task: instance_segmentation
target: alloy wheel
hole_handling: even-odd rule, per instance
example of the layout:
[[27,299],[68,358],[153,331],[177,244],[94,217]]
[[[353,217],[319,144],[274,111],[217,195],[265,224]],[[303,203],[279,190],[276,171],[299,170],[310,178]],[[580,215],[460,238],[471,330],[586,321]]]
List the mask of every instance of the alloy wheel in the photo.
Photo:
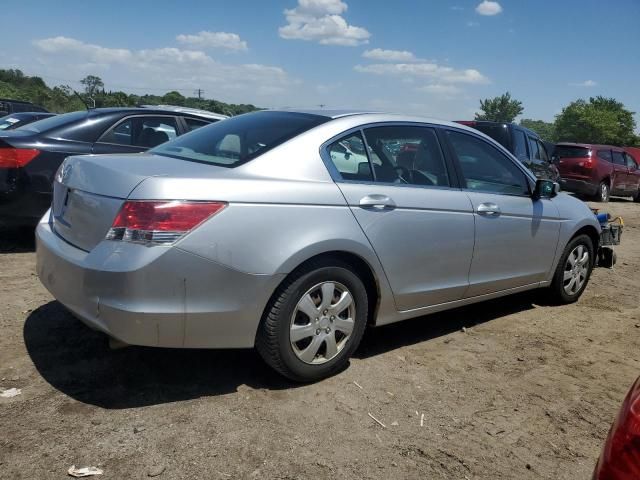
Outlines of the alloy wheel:
[[344,285],[338,282],[327,281],[315,285],[304,293],[298,302],[292,314],[289,335],[290,343],[294,353],[303,362],[309,364],[323,364],[333,359],[342,351],[349,340],[354,328],[356,315],[355,304],[352,294]]
[[588,275],[590,258],[589,257],[589,251],[585,245],[579,244],[572,250],[567,259],[564,270],[563,279],[563,286],[565,293],[572,296],[579,292],[585,283]]

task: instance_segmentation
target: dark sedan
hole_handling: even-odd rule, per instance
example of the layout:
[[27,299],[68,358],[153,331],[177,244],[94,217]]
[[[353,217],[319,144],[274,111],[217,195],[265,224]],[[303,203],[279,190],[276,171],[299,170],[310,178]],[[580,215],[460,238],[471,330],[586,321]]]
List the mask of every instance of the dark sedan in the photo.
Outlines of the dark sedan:
[[0,130],[13,130],[33,122],[57,115],[53,113],[35,112],[22,112],[8,115],[0,118]]
[[132,153],[141,152],[195,129],[227,117],[210,112],[164,107],[151,108],[110,108],[68,113],[41,120],[10,131],[0,131],[0,226],[34,226],[48,208],[51,202],[53,180],[58,167],[67,156],[81,154]]

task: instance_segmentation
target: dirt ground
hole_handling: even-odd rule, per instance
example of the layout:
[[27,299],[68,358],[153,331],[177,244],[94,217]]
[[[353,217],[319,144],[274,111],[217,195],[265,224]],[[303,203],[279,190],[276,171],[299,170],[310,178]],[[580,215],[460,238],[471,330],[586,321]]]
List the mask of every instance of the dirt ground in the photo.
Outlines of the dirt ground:
[[[582,299],[575,305],[559,307],[540,305],[536,294],[520,295],[368,331],[351,365],[337,376],[315,384],[302,386],[288,383],[270,371],[253,351],[204,351],[137,348],[110,350],[106,338],[82,325],[53,300],[37,280],[32,241],[1,232],[0,253],[0,388],[21,388],[21,396],[0,399],[0,479],[64,479],[69,466],[98,466],[104,470],[103,479],[137,479],[152,476],[163,479],[216,479],[239,478],[293,479],[322,478],[375,479],[588,479],[614,415],[632,381],[640,374],[640,205],[618,198],[605,207],[615,215],[623,215],[627,223],[615,270],[597,268]],[[386,426],[376,424],[369,413]]]

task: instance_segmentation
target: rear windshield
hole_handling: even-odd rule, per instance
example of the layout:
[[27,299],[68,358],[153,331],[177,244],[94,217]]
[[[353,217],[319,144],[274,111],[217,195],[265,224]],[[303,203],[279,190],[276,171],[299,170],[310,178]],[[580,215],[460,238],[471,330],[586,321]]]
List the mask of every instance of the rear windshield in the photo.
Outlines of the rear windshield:
[[578,147],[557,145],[555,149],[555,155],[560,158],[573,158],[588,157],[590,150],[585,147]]
[[227,167],[234,167],[251,160],[271,149],[304,132],[329,120],[327,117],[289,112],[276,112],[265,111],[241,115],[203,127],[154,148],[149,152],[175,158]]
[[87,117],[88,113],[87,111],[78,111],[74,112],[58,115],[40,120],[17,128],[16,130],[26,130],[38,133],[42,133],[67,124]]
[[510,150],[510,144],[509,139],[508,126],[504,124],[488,125],[490,124],[476,124],[471,126],[480,131],[498,142],[507,149]]

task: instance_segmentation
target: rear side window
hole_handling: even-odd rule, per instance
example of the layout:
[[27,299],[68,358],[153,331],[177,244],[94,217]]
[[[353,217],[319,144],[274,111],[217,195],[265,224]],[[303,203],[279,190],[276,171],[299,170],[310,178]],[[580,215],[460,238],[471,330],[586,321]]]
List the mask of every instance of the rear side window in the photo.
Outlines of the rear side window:
[[613,151],[612,154],[613,163],[617,165],[626,166],[626,162],[621,152]]
[[590,150],[585,147],[577,147],[569,146],[557,145],[555,150],[556,154],[559,158],[581,158],[590,156]]
[[545,162],[549,162],[549,157],[545,146],[539,140],[535,140],[536,145],[537,143],[538,149],[539,157],[535,157]]
[[367,144],[370,148],[369,154],[374,172],[374,181],[379,182],[426,186],[449,187],[449,180],[444,159],[435,131],[431,128],[410,126],[389,126],[364,129]]
[[177,137],[177,130],[175,118],[169,117],[131,117],[121,122],[107,132],[100,138],[99,142],[104,143],[151,148],[159,145]]
[[192,131],[196,129],[207,125],[211,122],[208,122],[191,118],[187,117],[183,117],[187,127],[187,131]]
[[598,150],[597,153],[597,157],[610,163],[612,163],[613,162],[610,150]]
[[291,112],[281,112],[263,111],[238,116],[200,128],[152,150],[153,153],[189,161],[193,161],[228,167],[233,167],[246,163],[292,138],[329,120],[329,118],[324,116]]
[[529,145],[531,149],[531,158],[534,159],[541,159],[541,155],[539,150],[540,148],[539,144],[536,141],[533,137],[528,137],[529,141]]
[[528,155],[526,137],[524,132],[520,130],[516,129],[514,132],[514,155],[520,160],[528,160]]
[[516,195],[529,195],[529,185],[523,172],[510,159],[488,143],[480,139],[465,133],[447,130],[447,135],[460,165],[467,189],[501,194]]

